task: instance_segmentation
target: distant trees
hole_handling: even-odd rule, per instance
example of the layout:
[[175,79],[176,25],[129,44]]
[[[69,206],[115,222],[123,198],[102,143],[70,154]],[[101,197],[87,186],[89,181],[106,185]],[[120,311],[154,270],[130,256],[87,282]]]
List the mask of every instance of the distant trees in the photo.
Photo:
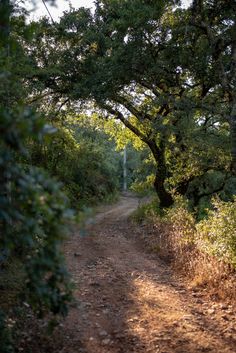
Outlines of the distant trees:
[[62,123],[58,122],[53,125],[58,128],[54,133],[47,137],[42,144],[35,143],[30,145],[30,159],[31,163],[45,169],[53,176],[63,183],[63,190],[68,196],[74,209],[80,209],[85,205],[90,206],[93,204],[110,199],[115,196],[120,187],[120,162],[121,156],[115,149],[115,143],[112,141],[108,141],[108,136],[101,130],[94,130],[89,124],[85,125],[87,120],[89,123],[89,118],[77,116],[77,122],[69,123],[69,116],[66,122]]

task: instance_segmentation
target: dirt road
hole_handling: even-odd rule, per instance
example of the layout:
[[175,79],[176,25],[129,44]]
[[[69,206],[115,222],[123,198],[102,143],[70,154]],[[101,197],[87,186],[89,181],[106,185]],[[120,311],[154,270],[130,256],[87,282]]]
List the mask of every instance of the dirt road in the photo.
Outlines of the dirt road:
[[76,285],[75,296],[77,300],[77,306],[71,309],[69,316],[56,332],[58,347],[57,353],[157,353],[192,353],[199,352],[226,353],[236,352],[236,320],[235,313],[232,307],[219,303],[209,302],[199,293],[187,289],[175,279],[171,269],[158,259],[156,255],[147,253],[138,240],[139,228],[131,224],[128,220],[128,215],[137,207],[138,201],[135,197],[122,197],[117,205],[105,207],[95,218],[95,223],[89,228],[86,236],[81,237],[77,231],[66,245],[66,254],[68,265]]

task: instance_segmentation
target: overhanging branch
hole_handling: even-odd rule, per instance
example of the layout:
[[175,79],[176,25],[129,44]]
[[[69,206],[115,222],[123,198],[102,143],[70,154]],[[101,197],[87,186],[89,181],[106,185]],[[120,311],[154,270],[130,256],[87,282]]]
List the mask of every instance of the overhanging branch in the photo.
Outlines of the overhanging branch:
[[132,114],[140,121],[144,121],[142,120],[146,119],[152,122],[152,118],[148,113],[144,113],[140,111],[135,107],[126,99],[125,98],[120,96],[116,96],[115,101],[120,104],[122,105]]
[[121,112],[116,109],[113,108],[107,104],[104,103],[100,106],[114,116],[115,118],[119,120],[130,130],[144,142],[148,145],[149,141],[148,137],[144,134],[135,126],[127,119],[124,116]]

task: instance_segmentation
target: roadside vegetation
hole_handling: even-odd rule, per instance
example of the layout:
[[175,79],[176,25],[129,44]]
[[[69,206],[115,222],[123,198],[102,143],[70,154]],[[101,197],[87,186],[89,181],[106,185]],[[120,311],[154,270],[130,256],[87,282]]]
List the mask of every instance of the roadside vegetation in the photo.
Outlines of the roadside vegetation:
[[216,299],[235,301],[236,289],[235,285],[236,271],[236,240],[235,235],[236,223],[236,199],[226,202],[216,198],[212,199],[211,208],[205,209],[205,216],[199,221],[198,214],[191,209],[188,202],[181,197],[177,197],[174,205],[164,212],[158,208],[156,200],[141,206],[132,214],[132,219],[136,222],[143,225],[143,239],[146,244],[147,248],[172,265],[175,272],[180,275],[184,281],[194,288],[205,288]]

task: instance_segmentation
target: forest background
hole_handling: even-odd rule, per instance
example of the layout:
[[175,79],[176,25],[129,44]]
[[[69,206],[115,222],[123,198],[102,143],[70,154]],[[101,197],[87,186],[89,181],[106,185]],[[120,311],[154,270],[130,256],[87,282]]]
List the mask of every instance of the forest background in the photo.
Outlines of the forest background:
[[3,352],[12,352],[15,338],[10,319],[21,315],[17,312],[24,302],[40,317],[46,314],[65,315],[72,297],[72,285],[64,264],[61,246],[71,223],[85,214],[80,212],[86,207],[115,198],[122,186],[122,150],[127,147],[129,175],[128,186],[135,191],[144,194],[155,192],[156,197],[151,205],[138,211],[137,218],[172,224],[179,246],[187,252],[192,247],[226,264],[230,272],[235,271],[236,257],[236,209],[235,205],[236,183],[236,6],[233,1],[193,1],[189,8],[183,9],[179,1],[141,1],[96,0],[94,11],[85,8],[69,9],[57,23],[45,18],[28,23],[24,4],[1,0],[0,5],[0,65],[1,69],[0,94],[1,99],[0,120],[1,147],[0,152],[0,235],[1,297],[0,334]]

